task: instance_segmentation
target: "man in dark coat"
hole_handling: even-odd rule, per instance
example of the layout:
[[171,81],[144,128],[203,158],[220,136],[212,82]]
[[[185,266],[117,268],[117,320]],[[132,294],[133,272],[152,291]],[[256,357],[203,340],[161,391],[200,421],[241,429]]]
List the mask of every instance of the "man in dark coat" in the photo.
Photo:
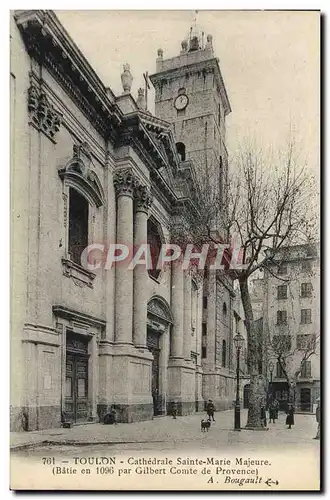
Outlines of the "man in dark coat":
[[269,407],[269,422],[270,424],[272,420],[274,424],[275,423],[276,413],[276,408],[275,401],[271,401]]
[[279,405],[279,401],[275,398],[273,402],[274,403],[275,413],[275,419],[278,419]]
[[212,417],[213,422],[214,421],[215,421],[214,417],[215,407],[213,402],[210,398],[206,406],[206,411],[210,421]]
[[288,429],[289,429],[293,428],[290,426],[294,425],[294,411],[293,404],[289,402],[288,407],[286,421],[286,425],[288,425]]

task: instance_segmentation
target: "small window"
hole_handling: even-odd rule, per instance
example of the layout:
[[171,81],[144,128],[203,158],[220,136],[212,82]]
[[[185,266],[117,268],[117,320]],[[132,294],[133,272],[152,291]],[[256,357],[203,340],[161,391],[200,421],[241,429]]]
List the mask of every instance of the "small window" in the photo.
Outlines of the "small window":
[[208,301],[207,296],[203,296],[203,309],[207,309],[207,307]]
[[207,351],[206,346],[202,346],[202,357],[204,360],[207,356]]
[[301,312],[301,323],[303,324],[307,324],[311,323],[311,309],[302,309]]
[[287,265],[285,264],[280,264],[278,268],[277,273],[279,275],[286,275],[287,273]]
[[71,260],[80,265],[81,265],[81,255],[83,251],[88,245],[88,221],[89,205],[87,199],[74,189],[70,187],[69,194],[69,244],[68,249]]
[[151,258],[151,269],[148,269],[148,275],[156,279],[159,277],[161,270],[157,269],[157,265],[161,248],[162,243],[158,228],[156,224],[150,219],[148,219],[147,224],[147,241],[149,245],[150,252]]
[[287,299],[287,285],[281,285],[277,287],[277,299],[281,300],[282,299]]
[[303,261],[301,265],[302,271],[305,272],[310,272],[312,269],[312,262],[310,261]]
[[273,348],[275,352],[286,353],[291,350],[292,344],[291,336],[287,335],[274,335],[272,339],[272,348]]
[[207,325],[204,321],[202,324],[202,336],[206,336],[207,334]]
[[278,362],[277,361],[276,368],[276,377],[279,378],[286,378],[285,375],[285,373],[280,363]]
[[306,252],[306,256],[309,257],[313,257],[317,255],[317,252],[315,247],[311,246],[307,246]]
[[297,349],[302,350],[311,349],[315,346],[315,342],[316,338],[315,334],[311,335],[312,334],[298,334],[296,340]]
[[301,286],[301,296],[302,298],[311,297],[312,293],[312,284],[310,283],[302,283]]
[[310,378],[311,376],[311,361],[303,361],[301,364],[301,374],[300,374],[302,378]]
[[277,325],[286,325],[287,323],[287,311],[285,310],[278,310],[277,313]]
[[180,161],[185,161],[186,157],[186,148],[184,144],[185,143],[179,142],[176,144],[177,151],[180,158]]
[[226,315],[227,313],[227,306],[225,302],[223,304],[223,315]]
[[226,367],[226,357],[227,353],[226,346],[226,342],[224,339],[222,342],[222,367]]

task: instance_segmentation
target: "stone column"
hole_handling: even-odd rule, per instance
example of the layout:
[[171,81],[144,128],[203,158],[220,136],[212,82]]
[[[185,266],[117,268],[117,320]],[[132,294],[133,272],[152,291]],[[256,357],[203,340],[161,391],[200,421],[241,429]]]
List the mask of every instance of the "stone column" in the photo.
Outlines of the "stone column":
[[192,295],[191,282],[191,278],[190,273],[188,270],[184,272],[184,318],[183,341],[183,352],[185,360],[191,360],[191,344],[192,336],[191,337],[192,330],[191,325],[192,315],[191,317],[192,311],[192,300],[191,293]]
[[89,410],[89,420],[93,421],[97,421],[97,396],[99,393],[99,367],[98,358],[97,337],[95,333],[91,339],[88,345],[88,351],[90,355],[88,365],[88,388]]
[[184,309],[183,296],[183,276],[182,263],[178,261],[172,262],[172,280],[171,299],[171,303],[172,311],[174,319],[174,323],[172,332],[171,347],[171,357],[182,358],[183,356],[183,313]]
[[[147,301],[149,296],[148,291],[148,274],[146,264],[137,264],[134,269],[133,306],[133,337],[134,345],[139,348],[146,348]],[[152,202],[152,198],[150,194],[149,189],[145,186],[139,186],[136,191],[135,220],[134,251],[137,252],[141,245],[147,244],[147,228],[148,212]],[[147,254],[143,253],[141,259],[147,258]]]
[[[133,311],[133,271],[128,269],[129,260],[127,260],[116,264],[115,273],[115,340],[117,344],[132,344]],[[127,245],[132,253],[133,245],[133,196],[136,186],[136,180],[133,175],[131,169],[124,169],[115,173],[114,180],[114,184],[117,196],[117,234],[116,243]]]

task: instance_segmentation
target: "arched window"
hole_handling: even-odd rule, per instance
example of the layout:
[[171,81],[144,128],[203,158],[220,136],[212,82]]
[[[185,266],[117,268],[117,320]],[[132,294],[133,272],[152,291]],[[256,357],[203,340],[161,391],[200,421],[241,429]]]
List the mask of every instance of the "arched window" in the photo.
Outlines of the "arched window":
[[184,143],[180,142],[176,143],[177,152],[178,152],[181,161],[185,161],[186,157],[186,149]]
[[226,342],[224,339],[222,342],[222,367],[226,367]]
[[227,306],[225,302],[223,304],[223,315],[226,315],[227,313]]
[[105,202],[104,192],[100,181],[95,171],[91,169],[91,152],[87,143],[82,143],[73,145],[73,154],[71,158],[64,167],[58,170],[58,174],[64,185],[65,217],[67,217],[67,205],[69,209],[68,218],[68,235],[66,251],[70,260],[81,266],[81,255],[84,249],[88,246],[89,238],[89,219],[95,208],[101,207]]
[[157,225],[152,219],[148,219],[147,228],[147,241],[149,245],[151,257],[151,266],[152,268],[148,270],[149,276],[150,276],[156,279],[158,278],[161,270],[157,268],[157,263],[159,258],[159,254],[161,249],[162,242]]
[[81,263],[81,255],[83,251],[88,245],[88,226],[89,204],[86,198],[73,188],[69,187],[69,227],[68,250],[71,260],[80,265]]

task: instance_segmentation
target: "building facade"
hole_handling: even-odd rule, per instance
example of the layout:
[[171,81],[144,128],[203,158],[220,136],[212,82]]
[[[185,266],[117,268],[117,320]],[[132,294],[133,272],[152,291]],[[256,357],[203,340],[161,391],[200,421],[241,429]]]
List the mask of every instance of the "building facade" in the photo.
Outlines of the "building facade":
[[[265,361],[264,371],[271,385],[270,389],[279,401],[284,410],[289,396],[289,384],[292,384],[296,409],[302,411],[311,411],[320,393],[320,306],[319,296],[320,284],[319,250],[316,244],[285,247],[277,254],[273,265],[265,271],[264,280],[259,280],[258,286],[263,292],[263,330]],[[270,361],[273,366],[272,375],[269,368]],[[288,373],[286,377],[283,369]],[[281,355],[282,362],[278,359]]]
[[[204,281],[192,270],[184,271],[176,263],[156,270],[161,244],[170,243],[170,226],[180,217],[180,210],[195,189],[198,169],[203,168],[202,153],[193,151],[192,130],[196,136],[212,124],[213,143],[207,147],[207,164],[218,170],[217,175],[226,175],[227,157],[224,142],[224,118],[230,109],[217,61],[213,56],[210,37],[205,47],[185,47],[181,65],[174,69],[181,80],[165,83],[160,76],[170,70],[158,51],[157,72],[151,79],[156,89],[156,117],[146,111],[144,91],[140,88],[136,100],[130,93],[133,78],[126,64],[121,77],[124,92],[118,97],[102,83],[52,11],[16,11],[11,17],[11,178],[13,188],[12,207],[11,386],[11,430],[33,430],[60,426],[63,420],[77,422],[100,421],[110,409],[115,409],[119,421],[131,422],[169,413],[175,405],[179,414],[188,414],[203,409],[205,399],[214,398],[219,409],[228,407],[233,399],[232,340],[232,286],[221,276],[211,275]],[[147,242],[151,244],[153,268],[147,272],[146,266],[109,265],[115,256],[110,249],[112,241],[133,249]],[[94,248],[86,253],[89,266],[83,266],[81,260],[86,248]],[[184,112],[193,113],[185,131]],[[190,106],[180,104],[176,94],[188,99]],[[205,317],[207,325],[207,351],[203,340]],[[196,89],[204,84],[205,93]]]

